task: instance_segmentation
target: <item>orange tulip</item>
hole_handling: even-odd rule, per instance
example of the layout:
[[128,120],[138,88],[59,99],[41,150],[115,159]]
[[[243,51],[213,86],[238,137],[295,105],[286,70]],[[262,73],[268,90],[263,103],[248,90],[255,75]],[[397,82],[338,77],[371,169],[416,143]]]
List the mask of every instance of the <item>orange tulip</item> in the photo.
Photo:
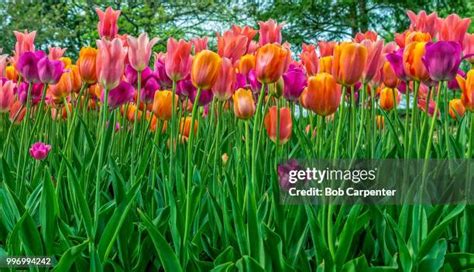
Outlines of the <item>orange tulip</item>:
[[[292,120],[291,113],[289,108],[283,107],[285,108],[280,108],[280,124],[279,139],[279,143],[282,144],[286,143],[291,137],[292,131]],[[272,106],[269,110],[264,119],[265,127],[268,135],[273,142],[276,142],[277,138],[278,114],[276,106]]]
[[143,112],[137,108],[136,105],[132,104],[131,103],[128,107],[128,110],[126,114],[126,118],[131,122],[133,123],[135,119],[135,111],[139,110],[138,111],[137,116],[137,120],[141,120]]
[[67,57],[62,57],[58,60],[61,60],[63,63],[65,68],[66,67],[67,67],[71,65],[72,63],[72,62],[71,58]]
[[59,108],[52,107],[51,110],[51,116],[52,120],[58,121],[59,120],[66,120],[68,117],[68,110],[71,115],[73,112],[72,104],[70,103],[67,104],[68,109],[67,110],[66,106],[63,106]]
[[419,32],[408,32],[405,37],[405,46],[413,42],[430,42],[432,39],[431,35],[429,33]]
[[405,73],[411,78],[418,81],[425,81],[429,79],[429,74],[422,60],[425,53],[425,48],[426,42],[412,42],[405,47],[403,54],[403,65]]
[[48,91],[52,98],[55,103],[59,104],[63,102],[64,98],[65,98],[70,94],[72,90],[73,85],[72,87],[71,71],[67,72],[65,72],[62,74],[60,79],[57,84],[51,85],[49,85]]
[[[160,119],[161,120],[170,120],[172,115],[172,111],[173,107],[172,102],[172,92],[168,90],[164,90],[166,91],[159,91],[155,92],[152,110],[156,117]],[[176,108],[177,107],[178,97],[179,96],[175,95],[174,103],[175,102],[174,108]]]
[[393,69],[391,64],[387,61],[383,64],[382,70],[383,84],[387,87],[392,88],[396,88],[398,85],[400,81],[400,80],[396,75]]
[[18,80],[18,73],[14,66],[12,65],[10,65],[5,68],[6,78],[15,82]]
[[65,69],[70,69],[71,77],[71,79],[72,91],[77,93],[80,91],[82,84],[82,82],[78,66],[76,65],[72,65],[68,67]]
[[258,49],[256,55],[256,76],[258,80],[263,83],[273,83],[279,80],[282,75],[286,72],[290,64],[291,58],[290,50],[286,48],[276,44],[266,44]]
[[[180,135],[186,138],[186,140],[189,136],[191,128],[191,125],[192,117],[188,116],[189,117],[185,117],[181,118],[179,127],[180,127],[179,131]],[[194,135],[196,135],[198,127],[198,120],[195,120],[194,125]]]
[[[159,119],[154,115],[151,116],[150,130],[151,132],[155,132],[157,127],[158,121]],[[164,123],[161,124],[161,133],[165,133],[167,129],[168,123],[167,121],[160,121]]]
[[26,109],[19,100],[17,100],[10,105],[9,120],[14,123],[17,124],[21,123],[26,114]]
[[246,75],[248,74],[250,70],[255,68],[255,56],[253,55],[247,54],[243,56],[239,59],[238,66],[239,73]]
[[380,115],[377,115],[376,118],[376,125],[378,129],[383,129],[385,124],[384,120],[384,116]]
[[462,92],[461,100],[463,104],[466,109],[472,112],[474,112],[474,69],[471,69],[467,74],[465,79],[462,77],[458,75],[456,78]]
[[395,88],[390,88],[386,87],[381,90],[380,95],[380,99],[379,103],[381,108],[387,111],[389,111],[393,109],[399,104],[400,100],[400,96],[398,90]]
[[341,92],[340,87],[332,75],[327,73],[321,73],[311,77],[308,80],[308,85],[306,89],[303,93],[301,97],[301,102],[304,107],[309,109],[322,116],[327,116],[334,113],[337,109],[340,103],[341,96]]
[[255,111],[255,105],[252,92],[249,90],[245,90],[247,89],[240,88],[235,92],[233,96],[234,108],[234,113],[237,118],[242,119],[248,119],[252,117],[254,115]]
[[449,114],[453,119],[462,118],[464,115],[466,110],[461,100],[462,99],[453,99],[449,101]]
[[209,90],[214,84],[217,78],[221,65],[221,57],[217,53],[207,50],[203,50],[196,55],[192,63],[191,75],[191,79],[194,86],[203,90]]
[[333,56],[324,56],[326,57],[321,57],[319,60],[319,73],[332,73],[332,70]]
[[77,64],[80,75],[83,81],[89,84],[93,84],[97,81],[96,66],[97,49],[90,47],[85,47],[80,50],[79,57]]
[[334,57],[332,65],[332,73],[338,83],[348,86],[352,85],[359,81],[362,75],[364,68],[366,65],[368,54],[367,48],[361,44],[350,42],[343,42],[335,47],[334,53]]

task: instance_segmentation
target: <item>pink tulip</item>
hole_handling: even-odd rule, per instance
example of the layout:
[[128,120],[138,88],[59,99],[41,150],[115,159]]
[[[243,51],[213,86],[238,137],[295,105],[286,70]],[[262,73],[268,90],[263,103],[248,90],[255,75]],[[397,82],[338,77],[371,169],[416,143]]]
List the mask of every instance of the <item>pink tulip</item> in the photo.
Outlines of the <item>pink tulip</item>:
[[334,51],[334,49],[337,43],[336,42],[326,41],[319,41],[318,44],[320,55],[322,57],[328,56],[332,56]]
[[128,57],[130,65],[137,71],[141,72],[147,67],[150,59],[153,46],[158,42],[158,38],[154,38],[149,40],[147,33],[143,33],[137,38],[130,36],[127,37],[128,47],[129,48],[128,53]]
[[96,61],[96,65],[97,77],[99,82],[105,89],[110,90],[114,88],[119,84],[121,79],[124,72],[125,62],[125,58],[127,54],[127,50],[123,46],[122,40],[116,38],[111,41],[102,38],[102,40],[97,40],[97,45],[99,50]]
[[234,63],[239,60],[241,56],[245,54],[247,50],[247,37],[240,34],[236,35],[231,31],[226,31],[222,36],[217,32],[218,49],[218,53],[221,57],[225,57],[230,59]]
[[194,48],[194,54],[196,54],[203,50],[206,50],[208,47],[208,38],[207,36],[203,38],[196,37],[198,38],[191,39],[191,42]]
[[367,32],[363,33],[360,32],[355,35],[354,41],[358,43],[360,43],[364,40],[377,41],[377,37],[378,37],[377,33],[373,31],[365,31]]
[[6,71],[6,69],[5,71],[7,65],[8,55],[0,55],[0,78],[5,77]]
[[247,51],[247,54],[254,54],[257,50],[259,48],[259,44],[255,41],[252,40],[249,44]]
[[264,22],[260,22],[258,23],[260,27],[259,34],[259,45],[262,46],[269,43],[276,43],[281,44],[282,39],[281,30],[284,25],[285,24],[279,24],[275,21],[272,19],[267,20],[269,21]]
[[167,51],[165,59],[165,67],[166,73],[171,80],[176,82],[186,77],[190,72],[192,63],[191,50],[192,44],[183,40],[176,41],[174,38],[169,38],[167,44]]
[[37,142],[33,144],[29,150],[30,156],[37,160],[44,160],[48,155],[51,150],[51,146],[47,144],[41,142]]
[[121,12],[120,10],[114,10],[110,7],[108,7],[104,12],[98,8],[96,8],[96,12],[99,18],[98,27],[98,32],[100,37],[102,38],[106,38],[110,40],[112,40],[118,33],[118,26],[117,22]]
[[384,56],[382,52],[384,44],[383,40],[379,40],[375,42],[367,39],[366,39],[361,42],[362,46],[363,44],[367,49],[368,53],[367,57],[367,61],[364,69],[362,77],[364,82],[367,82],[373,79],[376,74],[382,66],[384,61]]
[[302,46],[302,52],[300,55],[301,62],[303,65],[305,69],[308,76],[313,76],[317,74],[318,72],[318,67],[319,61],[316,52],[315,46],[313,45],[308,45],[303,43]]
[[8,112],[10,109],[10,105],[13,103],[14,99],[14,90],[15,84],[14,82],[9,80],[5,82],[4,83],[1,79],[0,82],[0,113]]
[[463,49],[463,55],[466,56],[473,55],[469,57],[468,56],[468,60],[472,63],[470,64],[474,63],[474,34],[465,33],[467,34],[464,36]]
[[246,37],[247,37],[247,44],[246,48],[247,48],[247,52],[245,53],[251,53],[249,52],[249,47],[251,43],[257,32],[258,31],[248,26],[241,27],[236,25],[234,25],[231,27],[231,31],[232,31],[234,35],[242,35]]
[[234,90],[234,84],[236,80],[236,75],[231,60],[227,58],[223,57],[222,60],[220,69],[218,73],[217,79],[212,88],[212,91],[215,97],[220,100],[223,101],[230,99],[233,94]]
[[391,42],[386,43],[383,49],[383,53],[384,55],[387,54],[396,52],[399,48],[399,47],[396,42],[393,41]]
[[14,31],[14,34],[16,38],[15,50],[14,54],[15,62],[16,63],[19,58],[23,53],[35,51],[35,47],[34,42],[36,34],[36,31],[35,31],[28,33],[25,29],[25,33]]
[[64,54],[67,49],[68,48],[53,47],[49,47],[49,53],[48,55],[49,59],[54,60],[59,60]]
[[410,26],[410,30],[413,31],[418,31],[428,33],[433,37],[435,36],[439,27],[439,24],[441,19],[439,19],[436,12],[430,13],[432,14],[427,15],[426,11],[423,10],[416,14],[412,11],[408,10],[407,14],[411,22]]
[[467,18],[462,19],[456,14],[451,14],[445,19],[441,21],[439,33],[439,37],[438,37],[440,41],[455,41],[463,45],[464,37],[471,22],[471,19]]

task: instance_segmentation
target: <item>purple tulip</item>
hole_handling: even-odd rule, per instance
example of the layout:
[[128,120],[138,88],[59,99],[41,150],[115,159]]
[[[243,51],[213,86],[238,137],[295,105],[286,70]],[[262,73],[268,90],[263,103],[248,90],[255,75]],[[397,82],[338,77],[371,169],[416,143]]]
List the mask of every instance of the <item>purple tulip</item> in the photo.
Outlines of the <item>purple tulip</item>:
[[304,89],[307,85],[307,81],[305,73],[303,69],[298,67],[294,65],[290,65],[288,71],[283,75],[284,85],[284,89],[283,94],[286,99],[290,101],[297,101]]
[[240,73],[236,73],[236,80],[234,84],[234,90],[236,90],[240,88],[249,88],[249,86],[247,84],[247,79],[246,75]]
[[157,58],[155,62],[154,69],[158,77],[158,82],[160,86],[164,89],[170,89],[172,86],[172,81],[168,76],[165,69],[165,65],[164,58]]
[[177,94],[182,97],[187,97],[192,93],[196,91],[196,89],[192,83],[192,82],[189,75],[187,77],[179,81],[178,82],[176,88],[176,94]]
[[133,100],[135,91],[132,85],[127,82],[123,81],[121,81],[118,86],[109,91],[108,103],[111,109],[114,109],[128,102],[134,101]]
[[455,77],[458,70],[461,61],[462,49],[461,45],[457,42],[449,41],[439,41],[434,43],[430,42],[425,45],[425,55],[421,58],[424,64],[429,73],[431,79],[435,81],[447,81],[451,80]]
[[26,52],[21,55],[19,59],[17,64],[17,68],[19,72],[25,81],[30,82],[36,82],[40,81],[39,76],[38,68],[38,64],[39,60],[46,56],[44,52],[39,50],[38,51],[32,52]]
[[30,156],[37,160],[44,160],[48,155],[51,150],[51,146],[47,144],[41,142],[37,142],[33,144],[29,150]]
[[[31,101],[32,107],[40,102],[42,97],[44,84],[42,83],[36,83],[32,85],[31,94]],[[24,105],[26,105],[27,101],[27,97],[28,93],[29,83],[22,82],[17,89],[19,101]]]
[[51,84],[56,84],[60,79],[64,69],[64,64],[62,61],[58,60],[51,60],[47,57],[43,57],[43,58],[39,60],[37,65],[38,71],[39,79],[42,83]]
[[405,81],[409,79],[405,73],[403,65],[403,48],[401,48],[394,53],[390,53],[386,55],[386,58],[389,62],[396,75],[400,80]]
[[[127,64],[124,73],[128,83],[129,83],[133,86],[137,86],[138,80],[138,73],[131,65]],[[141,73],[141,86],[143,86],[145,81],[152,75],[152,70],[148,67],[146,67]]]
[[152,75],[148,77],[145,83],[141,92],[141,100],[146,103],[150,103],[153,102],[154,98],[155,92],[160,89],[160,85],[158,84],[158,80],[156,76],[152,74]]
[[251,89],[254,93],[260,93],[261,87],[262,87],[261,83],[257,80],[255,69],[251,69],[248,74],[247,79],[248,84],[250,85]]
[[[212,101],[213,97],[213,95],[212,91],[206,90],[202,90],[201,93],[198,103],[200,106],[204,106],[208,104]],[[194,103],[197,93],[197,91],[196,89],[190,93],[189,97],[191,101],[192,102]]]
[[279,164],[277,168],[278,175],[279,179],[280,188],[283,190],[287,191],[297,185],[294,181],[290,181],[290,171],[297,171],[302,169],[302,168],[296,160],[292,159],[283,164]]

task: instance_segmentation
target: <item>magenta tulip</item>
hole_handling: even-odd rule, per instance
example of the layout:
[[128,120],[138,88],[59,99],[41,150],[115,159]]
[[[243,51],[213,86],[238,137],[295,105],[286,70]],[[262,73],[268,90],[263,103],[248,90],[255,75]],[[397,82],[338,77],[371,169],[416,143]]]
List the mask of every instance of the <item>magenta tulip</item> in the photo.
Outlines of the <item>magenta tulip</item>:
[[455,77],[460,65],[461,59],[462,49],[461,45],[457,42],[447,41],[440,41],[433,43],[427,43],[425,49],[425,54],[422,59],[423,62],[429,74],[431,79],[435,81],[447,81],[451,80]]
[[135,91],[132,85],[127,82],[123,81],[121,81],[118,86],[114,88],[109,91],[108,103],[111,109],[117,108],[118,107],[128,102],[129,102],[133,101],[134,97]]
[[287,100],[292,101],[297,101],[304,89],[307,85],[307,79],[305,73],[303,69],[295,65],[291,64],[287,72],[282,76],[284,81],[284,86],[283,95]]
[[47,57],[43,57],[38,63],[37,67],[38,69],[39,80],[43,83],[50,84],[57,84],[60,79],[64,69],[64,64],[62,61],[58,60],[51,60]]
[[47,144],[41,142],[37,142],[33,144],[29,150],[30,156],[37,160],[44,160],[48,155],[51,150],[51,146]]

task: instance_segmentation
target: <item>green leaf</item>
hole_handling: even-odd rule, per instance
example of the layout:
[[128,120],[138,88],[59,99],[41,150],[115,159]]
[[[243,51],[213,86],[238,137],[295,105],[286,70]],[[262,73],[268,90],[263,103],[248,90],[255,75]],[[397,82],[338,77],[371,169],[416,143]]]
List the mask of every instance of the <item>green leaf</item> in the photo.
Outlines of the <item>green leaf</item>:
[[36,226],[28,211],[25,211],[24,215],[20,219],[17,224],[19,225],[19,235],[20,239],[23,244],[25,251],[26,255],[35,256],[41,256],[43,253],[43,249],[40,235]]
[[449,264],[455,272],[456,271],[473,270],[474,268],[474,254],[472,253],[447,253],[445,257],[445,264]]
[[76,246],[74,246],[65,251],[62,255],[59,261],[54,267],[53,271],[56,272],[63,272],[71,271],[71,267],[75,262],[78,256],[79,257],[82,252],[87,246],[89,242],[89,240],[87,240],[82,243]]
[[57,230],[56,222],[58,214],[59,207],[58,206],[57,198],[52,182],[51,177],[51,173],[49,171],[45,171],[45,176],[43,180],[43,186],[40,205],[40,213],[41,233],[43,237],[46,249],[46,253],[50,256],[53,251],[54,238],[56,234]]
[[418,271],[439,271],[443,265],[446,252],[447,248],[447,243],[445,239],[439,239],[434,245],[429,252],[420,262],[418,266]]
[[179,261],[176,255],[171,247],[149,218],[145,214],[138,210],[140,217],[152,240],[158,255],[163,266],[165,271],[176,272],[183,271],[182,267],[180,266]]

